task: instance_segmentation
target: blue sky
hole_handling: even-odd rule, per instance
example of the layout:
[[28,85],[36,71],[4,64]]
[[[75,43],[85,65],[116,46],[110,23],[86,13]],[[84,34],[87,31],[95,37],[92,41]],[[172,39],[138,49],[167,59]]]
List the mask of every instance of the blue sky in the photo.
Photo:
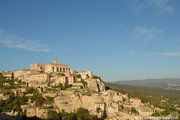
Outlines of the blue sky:
[[137,79],[156,78],[175,78],[180,77],[180,0],[96,0],[28,0],[0,0],[0,52],[1,56],[0,61],[0,71],[9,70],[13,70],[25,68],[29,68],[29,65],[37,62],[46,64],[52,62],[54,58],[58,59],[60,63],[66,64],[74,68],[79,71],[86,70],[92,70],[96,75],[100,75],[105,81],[111,81]]

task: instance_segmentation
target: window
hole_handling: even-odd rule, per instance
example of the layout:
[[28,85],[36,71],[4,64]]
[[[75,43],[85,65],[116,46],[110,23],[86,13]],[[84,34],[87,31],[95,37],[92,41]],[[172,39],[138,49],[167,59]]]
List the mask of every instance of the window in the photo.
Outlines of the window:
[[52,67],[53,71],[54,73],[54,67]]

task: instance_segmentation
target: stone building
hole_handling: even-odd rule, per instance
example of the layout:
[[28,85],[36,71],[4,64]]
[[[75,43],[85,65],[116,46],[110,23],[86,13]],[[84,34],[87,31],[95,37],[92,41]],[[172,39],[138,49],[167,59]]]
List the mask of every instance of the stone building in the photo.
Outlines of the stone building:
[[6,79],[12,79],[13,77],[14,76],[12,71],[3,71],[2,74]]
[[131,97],[130,102],[134,107],[137,107],[141,105],[141,99],[139,98],[132,98]]
[[50,78],[49,74],[43,73],[34,73],[30,74],[26,77],[25,77],[24,81],[27,82],[37,82],[41,83],[44,82],[48,82],[48,81]]
[[[26,69],[22,69],[14,71],[15,72],[9,71],[5,71],[1,73],[4,77],[8,79],[15,78],[16,78],[22,81],[23,82],[29,83],[29,85],[36,86],[41,85],[41,84],[46,82],[49,85],[57,85],[60,83],[64,84],[65,85],[76,83],[81,81],[81,79],[88,79],[93,78],[93,74],[92,71],[88,71],[76,72],[73,68],[69,68],[67,65],[63,64],[61,64],[55,59],[53,63],[45,64],[36,63],[31,65],[30,66],[30,70]],[[79,79],[75,76],[78,75],[82,76]],[[96,83],[98,83],[97,80]]]
[[92,71],[81,71],[83,72],[79,72],[76,74],[81,75],[81,78],[84,79],[93,78],[93,74]]
[[64,73],[68,71],[69,71],[69,69],[67,65],[63,64],[58,64],[60,63],[56,60],[53,61],[55,62],[48,64],[42,64],[38,63],[30,65],[31,70],[35,72],[39,72],[52,73]]
[[27,69],[22,69],[14,71],[14,78],[16,78],[20,79],[24,76],[26,76],[31,73],[31,71]]

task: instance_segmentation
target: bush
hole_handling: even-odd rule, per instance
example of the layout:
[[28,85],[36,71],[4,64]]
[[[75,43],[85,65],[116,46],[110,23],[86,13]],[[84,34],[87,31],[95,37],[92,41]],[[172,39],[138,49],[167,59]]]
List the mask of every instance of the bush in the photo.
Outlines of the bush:
[[44,103],[46,102],[45,98],[40,94],[39,94],[36,99],[35,104],[37,107],[41,107],[43,104]]
[[80,74],[75,76],[78,78],[82,78]]
[[54,111],[48,111],[48,119],[51,120],[56,120],[61,119],[58,113]]
[[85,88],[87,86],[87,82],[83,80],[81,80],[81,82]]
[[151,115],[156,117],[161,115],[160,114],[160,113],[156,111]]
[[137,112],[136,109],[133,107],[132,106],[131,112],[137,114],[138,114],[138,110]]
[[28,94],[37,93],[37,89],[31,88],[27,88],[26,90],[26,94]]
[[65,74],[61,73],[56,74],[59,76],[65,76]]
[[54,102],[54,97],[46,96],[46,101],[47,103],[51,103]]
[[95,76],[94,74],[93,79],[99,79],[101,82],[102,80],[100,76]]
[[60,83],[57,85],[52,87],[55,88],[65,89],[63,84],[61,83]]
[[98,107],[96,109],[97,113],[99,113],[101,109],[102,108]]

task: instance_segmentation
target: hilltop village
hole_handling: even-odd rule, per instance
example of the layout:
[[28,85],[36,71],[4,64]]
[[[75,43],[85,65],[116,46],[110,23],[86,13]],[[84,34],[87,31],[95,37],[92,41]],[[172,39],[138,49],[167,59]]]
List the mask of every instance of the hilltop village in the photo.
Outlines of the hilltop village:
[[30,69],[22,69],[14,71],[5,71],[0,73],[1,77],[0,86],[1,86],[0,95],[0,106],[1,114],[0,119],[4,118],[8,119],[6,115],[12,116],[16,116],[20,114],[29,117],[37,117],[43,119],[53,119],[57,113],[71,113],[79,110],[80,109],[87,109],[89,115],[92,115],[102,119],[113,120],[139,119],[138,116],[145,117],[150,117],[157,111],[162,111],[164,109],[156,108],[148,103],[143,103],[140,98],[129,98],[127,94],[114,90],[110,90],[106,89],[104,82],[97,76],[93,75],[93,71],[86,71],[78,72],[64,64],[60,64],[56,59],[54,62],[49,64],[42,64],[38,63],[30,65]]

